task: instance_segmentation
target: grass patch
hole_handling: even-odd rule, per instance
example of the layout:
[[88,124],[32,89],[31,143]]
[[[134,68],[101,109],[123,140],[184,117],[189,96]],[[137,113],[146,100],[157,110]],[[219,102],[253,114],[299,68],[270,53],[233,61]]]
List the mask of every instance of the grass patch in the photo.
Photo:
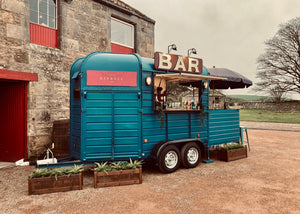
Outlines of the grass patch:
[[247,121],[266,122],[287,123],[300,123],[300,112],[296,111],[297,112],[287,111],[272,111],[268,110],[250,109],[241,109],[240,112],[240,120],[243,121]]

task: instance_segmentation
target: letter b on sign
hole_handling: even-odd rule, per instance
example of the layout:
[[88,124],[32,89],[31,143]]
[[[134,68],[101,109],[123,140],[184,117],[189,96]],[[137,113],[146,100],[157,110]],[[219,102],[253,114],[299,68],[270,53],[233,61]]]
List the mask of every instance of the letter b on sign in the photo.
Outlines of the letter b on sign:
[[167,70],[171,69],[172,65],[171,60],[171,56],[168,54],[163,53],[159,53],[159,63],[158,67],[161,69],[167,69]]

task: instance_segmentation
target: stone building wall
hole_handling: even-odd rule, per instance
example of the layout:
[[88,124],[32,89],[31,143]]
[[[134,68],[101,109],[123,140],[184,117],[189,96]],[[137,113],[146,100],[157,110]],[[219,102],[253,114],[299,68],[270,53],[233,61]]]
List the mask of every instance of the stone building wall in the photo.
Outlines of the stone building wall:
[[139,13],[126,5],[133,13],[123,13],[122,11],[110,6],[113,1],[105,0],[87,0],[59,1],[59,17],[58,21],[59,37],[59,48],[53,48],[30,43],[29,26],[29,0],[0,0],[0,69],[33,73],[38,74],[38,82],[29,82],[28,93],[28,123],[27,127],[28,141],[28,157],[39,157],[44,151],[44,146],[51,143],[50,137],[53,120],[69,119],[69,73],[72,63],[77,59],[95,51],[110,51],[110,21],[112,16],[121,18],[135,25],[135,43],[136,52],[144,57],[153,57],[154,51],[154,21]]

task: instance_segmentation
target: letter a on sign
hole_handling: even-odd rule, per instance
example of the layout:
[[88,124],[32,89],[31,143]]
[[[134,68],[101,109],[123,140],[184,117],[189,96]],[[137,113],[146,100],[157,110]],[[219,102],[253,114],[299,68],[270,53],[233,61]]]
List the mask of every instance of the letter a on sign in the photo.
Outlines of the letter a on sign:
[[186,68],[184,64],[183,56],[178,56],[178,59],[175,67],[174,70],[178,71],[182,70],[180,71],[186,71]]

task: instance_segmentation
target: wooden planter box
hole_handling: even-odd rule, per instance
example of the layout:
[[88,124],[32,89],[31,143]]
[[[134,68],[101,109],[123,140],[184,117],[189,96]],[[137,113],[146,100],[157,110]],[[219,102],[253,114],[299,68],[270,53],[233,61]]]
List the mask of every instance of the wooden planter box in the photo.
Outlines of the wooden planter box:
[[219,155],[219,149],[215,149],[213,150],[209,150],[209,155],[210,159],[219,160],[220,160]]
[[124,185],[137,184],[141,184],[142,182],[142,168],[138,168],[136,169],[125,170],[115,171],[111,171],[106,173],[104,172],[94,172],[94,188],[102,187],[117,186]]
[[81,190],[83,185],[83,176],[82,172],[77,174],[67,175],[62,176],[58,176],[56,181],[56,177],[48,177],[32,178],[28,178],[28,195],[37,194],[52,193],[57,192],[61,192],[75,190]]
[[218,156],[220,160],[229,162],[230,161],[239,160],[237,159],[247,158],[247,146],[243,146],[245,147],[241,148],[226,150],[222,149],[218,150]]

